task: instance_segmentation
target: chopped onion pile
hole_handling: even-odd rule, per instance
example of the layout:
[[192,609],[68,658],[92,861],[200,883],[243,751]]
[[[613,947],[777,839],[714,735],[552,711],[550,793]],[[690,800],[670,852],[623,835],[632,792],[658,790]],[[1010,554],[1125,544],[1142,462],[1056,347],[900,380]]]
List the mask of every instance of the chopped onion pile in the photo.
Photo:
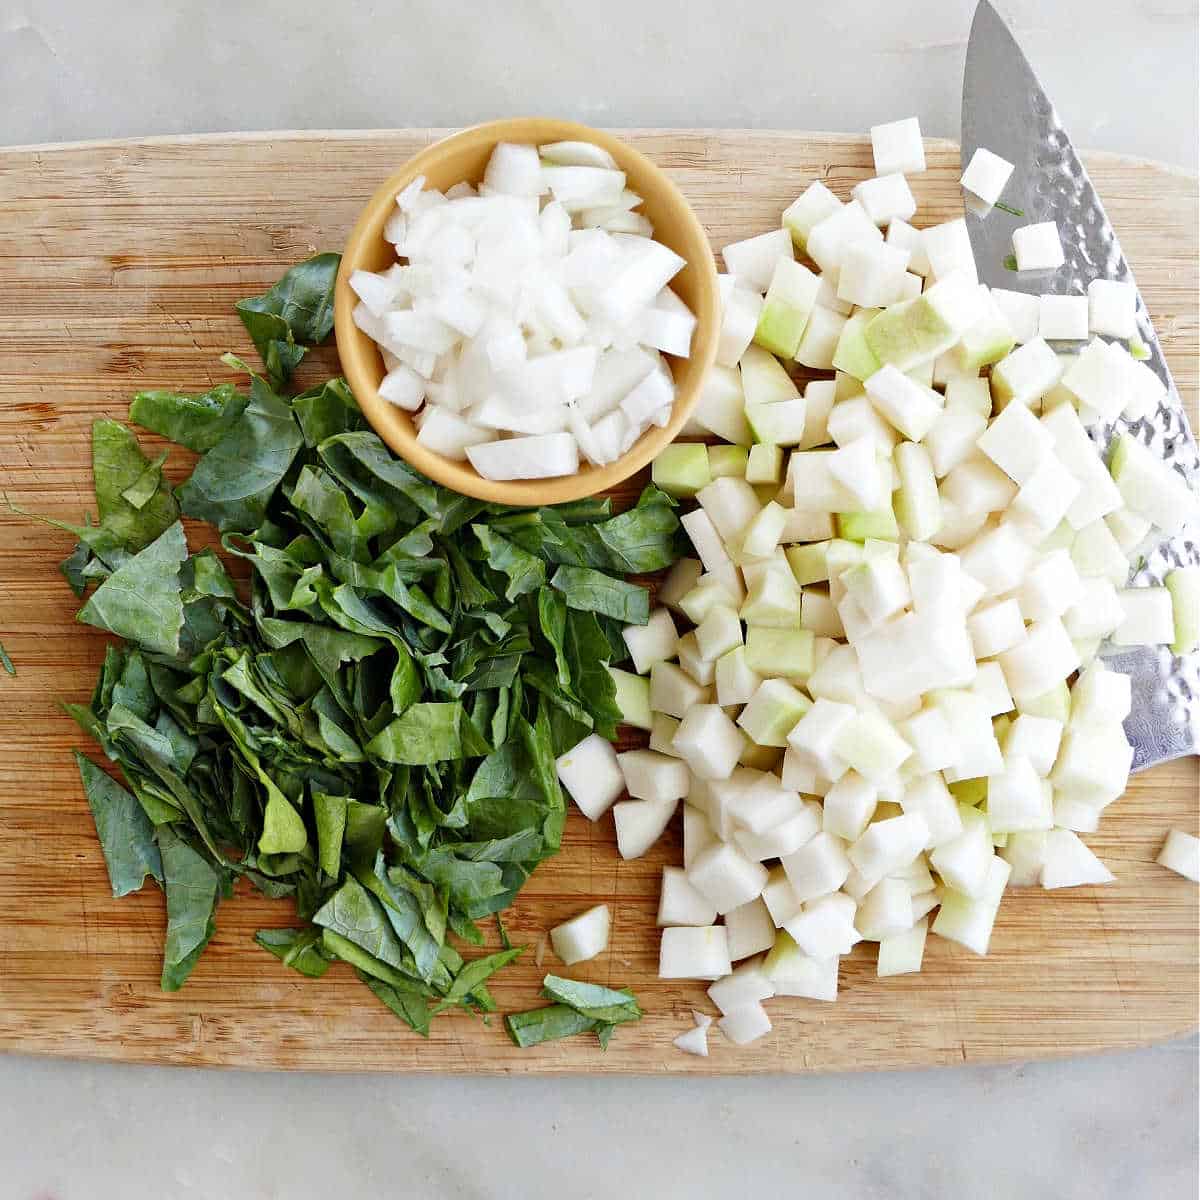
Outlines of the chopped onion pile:
[[478,187],[463,182],[442,193],[418,177],[401,192],[384,232],[401,260],[381,273],[354,271],[348,280],[359,300],[353,320],[380,348],[388,371],[378,390],[384,399],[414,414],[419,443],[450,459],[468,459],[482,477],[495,480],[540,478],[573,474],[582,458],[595,465],[609,464],[630,449],[650,425],[666,426],[675,400],[675,385],[664,355],[688,358],[697,319],[668,285],[686,261],[653,238],[653,226],[638,210],[642,202],[606,150],[589,143],[559,143],[544,146],[499,143]]
[[[980,286],[962,220],[917,231],[903,171],[924,169],[915,121],[871,131],[881,178],[860,185],[847,203],[816,182],[783,214],[784,228],[727,247],[721,352],[696,411],[702,427],[733,445],[675,444],[654,463],[657,485],[700,504],[681,519],[698,555],[673,567],[647,624],[624,631],[635,672],[613,671],[625,720],[650,731],[650,749],[619,754],[597,737],[566,754],[562,778],[581,809],[595,820],[626,787],[614,810],[620,854],[643,855],[683,801],[683,866],[663,869],[660,976],[709,980],[725,1034],[740,1045],[771,1029],[763,1002],[780,995],[836,1000],[839,960],[861,941],[877,942],[880,977],[919,971],[929,932],[984,955],[1007,886],[1073,887],[1114,878],[1081,839],[1125,789],[1133,754],[1122,725],[1130,710],[1130,681],[1097,658],[1102,646],[1153,645],[1188,654],[1200,641],[1200,567],[1173,571],[1163,585],[1130,586],[1142,549],[1197,517],[1197,499],[1184,477],[1154,456],[1137,436],[1137,420],[1158,403],[1163,385],[1120,344],[1096,336],[1077,354],[1057,354],[1038,331],[1055,307]],[[1132,292],[1095,285],[1076,333],[1131,331]],[[1195,847],[1174,834],[1161,861],[1195,875]],[[800,391],[779,359],[834,373]],[[1099,452],[1112,435],[1111,468]]]

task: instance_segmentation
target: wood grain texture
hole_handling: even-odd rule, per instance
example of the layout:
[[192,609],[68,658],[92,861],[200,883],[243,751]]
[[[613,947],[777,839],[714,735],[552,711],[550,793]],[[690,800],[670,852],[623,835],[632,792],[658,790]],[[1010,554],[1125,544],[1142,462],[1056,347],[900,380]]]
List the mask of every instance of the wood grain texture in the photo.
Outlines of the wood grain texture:
[[[254,929],[288,922],[291,907],[243,892],[219,909],[217,935],[183,992],[167,996],[157,990],[164,904],[156,888],[114,902],[69,749],[86,742],[55,702],[89,695],[106,638],[72,621],[76,605],[55,567],[70,547],[65,534],[0,515],[0,634],[20,673],[0,679],[0,1048],[71,1056],[244,1067],[495,1072],[752,1072],[893,1067],[1036,1057],[1130,1046],[1187,1030],[1197,1018],[1197,887],[1152,864],[1167,828],[1197,829],[1197,762],[1182,760],[1138,777],[1089,842],[1119,876],[1113,886],[1007,896],[986,960],[932,937],[921,975],[877,981],[873,953],[861,947],[843,964],[838,1004],[781,999],[770,1004],[775,1033],[741,1050],[714,1036],[709,1060],[685,1056],[669,1044],[706,1002],[701,985],[656,981],[655,912],[659,869],[681,855],[677,826],[645,860],[619,862],[609,818],[593,826],[573,812],[559,856],[538,870],[507,920],[514,939],[535,943],[547,928],[597,901],[611,904],[615,924],[609,953],[572,974],[635,988],[648,1014],[639,1025],[618,1031],[605,1055],[586,1037],[518,1052],[494,1019],[489,1028],[464,1014],[439,1018],[428,1042],[410,1034],[340,965],[319,982],[300,978],[251,943]],[[232,303],[269,285],[285,266],[319,249],[337,248],[377,181],[435,136],[434,130],[395,133],[228,136],[20,149],[0,153],[0,491],[30,510],[74,521],[92,505],[88,426],[100,414],[123,417],[129,392],[144,386],[203,388],[229,375],[216,358],[227,349],[249,352]],[[816,175],[842,194],[871,171],[866,139],[787,133],[645,131],[628,135],[672,175],[694,204],[716,246],[776,226],[780,210]],[[1148,163],[1095,154],[1087,161],[1141,285],[1194,421],[1197,390],[1197,180]],[[959,213],[957,149],[930,142],[930,171],[913,180],[924,224]],[[532,953],[494,985],[502,1012],[534,1005],[541,972]],[[305,381],[335,368],[331,350],[305,364]],[[170,468],[180,477],[189,456],[176,450]]]

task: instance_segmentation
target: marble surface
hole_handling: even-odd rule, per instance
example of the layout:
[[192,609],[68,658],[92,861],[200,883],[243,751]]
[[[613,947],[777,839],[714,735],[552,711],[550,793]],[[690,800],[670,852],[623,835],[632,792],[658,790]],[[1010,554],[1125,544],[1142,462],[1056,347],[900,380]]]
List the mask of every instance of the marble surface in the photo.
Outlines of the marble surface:
[[[95,1065],[0,1056],[0,1200],[305,1200],[309,1197],[727,1196],[753,1179],[773,1192],[828,1198],[1189,1200],[1197,1195],[1198,1047],[1195,1037],[1138,1052],[1073,1061],[890,1074],[723,1080],[397,1078],[226,1073]],[[974,0],[839,0],[838,4],[615,0],[603,6],[541,0],[368,2],[123,0],[0,0],[0,142],[9,144],[210,130],[462,124],[516,112],[558,113],[598,124],[790,127],[855,131],[915,110],[927,134],[957,136],[962,59]],[[1190,0],[1000,0],[1079,145],[1159,158],[1194,171],[1197,161],[1197,4]]]

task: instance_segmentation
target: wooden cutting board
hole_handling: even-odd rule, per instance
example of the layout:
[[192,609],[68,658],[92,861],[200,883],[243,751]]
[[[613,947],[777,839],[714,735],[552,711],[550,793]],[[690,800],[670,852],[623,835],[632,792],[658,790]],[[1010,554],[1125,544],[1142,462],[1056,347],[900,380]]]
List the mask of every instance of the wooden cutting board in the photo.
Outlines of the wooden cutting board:
[[[687,1056],[670,1045],[696,1006],[712,1011],[700,984],[657,982],[654,920],[660,867],[681,860],[677,827],[644,860],[623,864],[616,854],[610,817],[593,826],[573,812],[560,856],[538,869],[507,921],[514,939],[535,944],[547,928],[599,901],[615,914],[611,949],[573,974],[637,991],[648,1016],[616,1034],[606,1055],[586,1036],[523,1052],[511,1047],[501,1027],[458,1014],[439,1018],[428,1042],[408,1032],[340,965],[319,981],[304,980],[251,943],[255,928],[288,923],[291,905],[241,893],[218,910],[218,934],[183,991],[169,996],[157,990],[164,904],[156,888],[114,902],[69,748],[94,749],[55,705],[89,696],[106,638],[72,621],[76,605],[55,567],[71,547],[68,535],[0,514],[0,636],[18,669],[15,680],[0,674],[0,1048],[80,1057],[245,1067],[496,1072],[759,1072],[893,1067],[1036,1057],[1130,1046],[1186,1031],[1197,1021],[1197,888],[1152,863],[1167,828],[1197,829],[1197,762],[1189,759],[1138,776],[1089,841],[1119,877],[1108,887],[1008,894],[986,960],[931,937],[921,975],[877,980],[873,954],[861,946],[842,967],[838,1004],[779,999],[769,1005],[775,1032],[741,1050],[714,1035],[708,1060]],[[337,248],[377,181],[435,136],[434,130],[389,133],[246,135],[30,148],[0,153],[0,492],[33,511],[77,522],[92,506],[88,426],[97,415],[124,416],[129,393],[143,387],[205,388],[230,374],[217,360],[227,348],[251,353],[231,307],[236,299],[262,291],[289,265],[317,250]],[[714,247],[777,226],[780,211],[815,175],[843,195],[871,170],[866,139],[795,133],[646,131],[628,135],[676,179],[711,232]],[[1095,154],[1087,161],[1142,287],[1195,424],[1197,381],[1197,190],[1196,179],[1150,163]],[[929,143],[930,170],[912,180],[925,224],[959,214],[957,147]],[[532,952],[494,985],[502,1012],[535,1005],[541,971]],[[307,367],[306,379],[336,368],[329,349]],[[176,449],[171,470],[183,476],[189,457]]]

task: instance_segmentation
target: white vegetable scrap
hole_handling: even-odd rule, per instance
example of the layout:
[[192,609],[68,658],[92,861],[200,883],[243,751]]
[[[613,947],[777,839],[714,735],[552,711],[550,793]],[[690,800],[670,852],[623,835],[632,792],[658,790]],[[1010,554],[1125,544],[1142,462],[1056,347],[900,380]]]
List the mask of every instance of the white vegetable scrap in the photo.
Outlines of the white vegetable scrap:
[[[460,183],[443,194],[418,178],[400,193],[384,234],[394,244],[398,261],[382,272],[354,271],[348,280],[359,301],[354,322],[380,346],[388,371],[378,390],[384,399],[412,413],[420,444],[448,458],[469,461],[480,475],[493,481],[573,475],[583,462],[609,464],[630,449],[650,426],[668,424],[676,393],[666,356],[688,358],[697,319],[669,285],[685,261],[653,238],[653,226],[638,210],[642,202],[606,150],[585,142],[541,146],[498,143],[478,187]],[[751,333],[758,318],[747,312]]]
[[[1006,888],[1096,886],[1114,878],[1083,840],[1125,789],[1133,753],[1122,726],[1130,711],[1130,681],[1096,657],[1102,645],[1154,645],[1189,654],[1200,644],[1200,567],[1181,568],[1154,582],[1129,562],[1152,531],[1175,532],[1200,514],[1196,492],[1134,435],[1116,436],[1108,468],[1092,435],[1157,403],[1157,378],[1123,346],[1096,338],[1065,363],[1045,338],[1128,337],[1135,300],[1131,285],[1092,286],[1086,296],[1036,298],[979,286],[961,221],[914,230],[901,174],[924,167],[915,121],[872,129],[877,173],[845,203],[816,182],[783,214],[783,229],[727,247],[725,362],[712,376],[700,407],[702,425],[732,446],[691,445],[656,462],[655,482],[699,506],[681,518],[697,554],[671,571],[649,625],[625,632],[638,676],[614,671],[624,717],[654,730],[654,749],[616,756],[631,800],[615,805],[621,854],[645,853],[683,799],[683,863],[662,870],[660,976],[707,981],[726,1037],[740,1045],[770,1032],[766,1005],[786,996],[836,1000],[839,960],[861,941],[877,943],[879,976],[919,972],[928,935],[986,954]],[[802,396],[786,370],[818,323],[839,324],[828,379],[810,383]],[[1018,229],[1014,241],[1021,269],[1050,269],[1063,260],[1056,228],[1050,223]],[[1158,861],[1191,879],[1198,875],[1198,839],[1172,831]],[[1008,168],[982,157],[963,180],[982,199],[997,196]],[[586,812],[605,804],[614,782],[598,762],[593,778],[568,785]],[[896,285],[906,271],[932,280],[913,294]]]

